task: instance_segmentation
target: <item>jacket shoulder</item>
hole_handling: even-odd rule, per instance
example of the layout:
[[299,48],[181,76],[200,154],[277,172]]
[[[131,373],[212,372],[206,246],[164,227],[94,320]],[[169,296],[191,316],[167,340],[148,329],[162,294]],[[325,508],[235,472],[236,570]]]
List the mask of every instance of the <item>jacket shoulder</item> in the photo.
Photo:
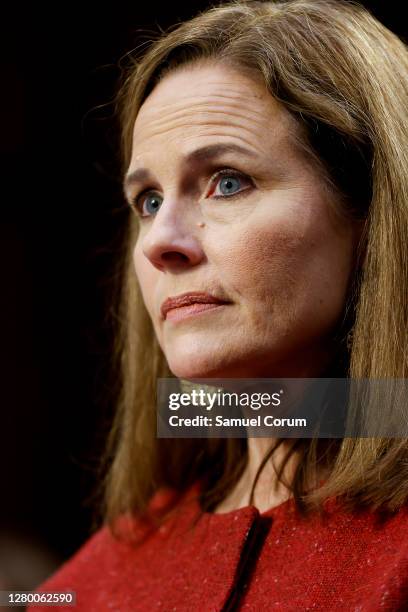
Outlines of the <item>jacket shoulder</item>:
[[[79,549],[48,578],[35,591],[66,591],[70,590],[75,591],[78,586],[89,581],[94,582],[98,577],[111,569],[117,559],[125,554],[129,545],[117,538],[113,535],[109,526],[105,525],[86,540]],[[142,533],[142,526],[136,523]]]
[[[64,563],[47,579],[37,587],[36,592],[65,592],[70,591],[81,594],[82,601],[89,590],[89,597],[98,593],[102,602],[107,583],[114,585],[129,567],[142,574],[146,563],[166,545],[166,540],[173,535],[172,526],[177,531],[180,525],[189,521],[191,510],[195,505],[188,504],[189,493],[195,491],[194,487],[188,494],[182,495],[180,500],[175,501],[176,493],[169,489],[159,489],[150,500],[145,516],[123,515],[116,521],[114,532],[108,524],[102,526]],[[174,506],[175,512],[159,524],[153,520],[170,506]],[[28,607],[28,612],[41,612],[41,607]],[[49,608],[43,607],[44,612]]]

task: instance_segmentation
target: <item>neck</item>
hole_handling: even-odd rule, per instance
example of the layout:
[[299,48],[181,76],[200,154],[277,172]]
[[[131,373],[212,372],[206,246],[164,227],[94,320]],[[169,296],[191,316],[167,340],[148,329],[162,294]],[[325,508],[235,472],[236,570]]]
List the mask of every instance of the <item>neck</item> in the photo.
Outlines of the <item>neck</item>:
[[[262,512],[280,504],[292,496],[289,489],[277,479],[277,473],[284,458],[296,440],[285,440],[281,443],[263,468],[260,475],[255,488],[252,504]],[[218,505],[215,511],[223,513],[249,505],[251,489],[258,469],[266,453],[277,444],[277,439],[253,438],[248,438],[248,462],[238,482],[231,493]],[[294,451],[283,470],[282,477],[283,482],[291,483],[300,458],[299,452]]]

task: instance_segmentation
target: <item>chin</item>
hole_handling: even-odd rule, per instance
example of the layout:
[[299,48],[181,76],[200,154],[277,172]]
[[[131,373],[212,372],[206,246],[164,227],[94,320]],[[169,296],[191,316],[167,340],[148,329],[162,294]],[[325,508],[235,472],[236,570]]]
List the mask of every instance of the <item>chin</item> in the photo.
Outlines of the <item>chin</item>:
[[228,377],[228,369],[225,364],[219,363],[214,357],[214,355],[209,355],[207,359],[202,355],[198,355],[196,353],[192,355],[179,355],[170,355],[166,356],[169,367],[172,372],[177,378],[188,379],[211,378],[224,378]]
[[196,355],[179,357],[167,358],[168,364],[171,371],[177,378],[189,380],[202,379],[210,379],[247,378],[256,377],[256,374],[250,369],[248,369],[248,363],[242,364],[236,363],[229,360],[222,361],[214,359],[214,355],[208,357],[208,361]]
[[175,362],[169,361],[169,367],[172,372],[177,378],[186,379],[190,379],[221,378],[223,377],[223,373],[215,368],[198,364],[185,363]]

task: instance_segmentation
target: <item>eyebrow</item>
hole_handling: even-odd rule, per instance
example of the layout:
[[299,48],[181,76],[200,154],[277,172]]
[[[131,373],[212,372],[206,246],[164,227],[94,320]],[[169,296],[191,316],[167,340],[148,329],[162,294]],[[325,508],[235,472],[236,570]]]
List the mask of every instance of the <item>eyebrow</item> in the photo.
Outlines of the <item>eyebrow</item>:
[[[225,154],[233,152],[235,153],[239,153],[248,157],[254,158],[258,156],[255,152],[240,145],[233,143],[219,143],[201,147],[187,154],[184,161],[191,164],[208,161],[212,161]],[[146,181],[151,177],[150,171],[145,168],[138,168],[127,174],[124,180],[123,187],[125,193],[132,185]]]

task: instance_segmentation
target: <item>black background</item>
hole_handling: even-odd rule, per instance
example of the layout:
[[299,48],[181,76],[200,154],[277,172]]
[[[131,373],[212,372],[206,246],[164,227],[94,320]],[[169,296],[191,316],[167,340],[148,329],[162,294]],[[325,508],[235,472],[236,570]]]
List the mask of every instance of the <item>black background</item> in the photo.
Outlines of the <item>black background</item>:
[[[210,5],[206,2],[172,2],[167,5],[151,0],[146,8],[134,2],[4,3],[1,8],[1,94],[0,98],[1,214],[0,220],[1,310],[1,357],[0,532],[16,534],[28,539],[35,537],[39,546],[54,553],[54,565],[72,554],[86,538],[90,529],[96,469],[104,433],[112,411],[108,373],[111,353],[111,337],[107,320],[113,263],[118,255],[126,213],[115,173],[111,101],[119,73],[118,62],[123,55],[147,37],[146,33],[188,18]],[[383,23],[405,39],[407,33],[396,2],[363,2]]]

